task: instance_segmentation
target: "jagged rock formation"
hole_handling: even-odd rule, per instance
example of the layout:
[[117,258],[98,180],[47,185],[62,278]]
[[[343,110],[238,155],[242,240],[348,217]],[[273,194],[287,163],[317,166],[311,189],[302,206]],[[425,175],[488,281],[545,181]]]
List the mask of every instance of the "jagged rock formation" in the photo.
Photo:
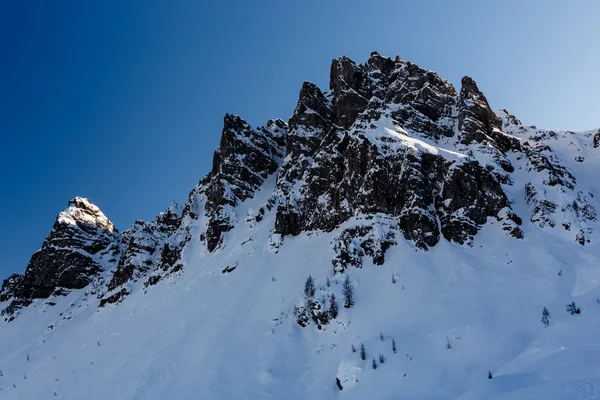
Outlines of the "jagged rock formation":
[[19,306],[29,304],[32,299],[49,297],[53,294],[61,294],[66,290],[84,288],[95,280],[102,279],[102,273],[110,270],[120,257],[119,241],[120,237],[113,225],[95,205],[85,198],[76,197],[69,202],[69,207],[59,214],[53,228],[40,249],[32,257],[23,276],[14,275],[3,284],[2,296],[5,301],[10,298],[14,299],[8,310],[13,310]]
[[[433,246],[439,241],[440,231],[446,239],[460,243],[468,243],[488,217],[502,218],[501,213],[509,217],[504,220],[508,231],[518,238],[523,234],[514,222],[520,221],[514,214],[501,186],[506,179],[502,174],[489,171],[477,161],[455,154],[451,157],[418,151],[406,145],[410,132],[428,139],[451,138],[463,146],[474,143],[494,146],[501,168],[510,172],[510,162],[505,161],[504,151],[519,150],[519,141],[501,133],[501,121],[494,113],[472,79],[464,78],[460,96],[449,83],[440,79],[436,74],[399,59],[392,61],[374,53],[366,65],[358,65],[345,57],[332,61],[330,93],[323,94],[314,85],[304,83],[294,115],[290,121],[289,142],[303,141],[301,146],[288,145],[288,155],[278,175],[276,198],[278,204],[276,232],[283,235],[316,229],[330,231],[354,215],[381,213],[398,217],[404,237],[424,249]],[[456,124],[459,128],[456,137],[452,129]]]
[[[136,221],[131,228],[123,232],[121,239],[123,246],[122,253],[117,267],[108,286],[108,290],[113,290],[118,287],[133,279],[137,280],[147,275],[152,269],[165,263],[164,260],[168,258],[169,249],[165,242],[168,237],[175,231],[179,224],[179,216],[181,212],[178,205],[173,203],[166,211],[158,215],[155,221],[151,222],[140,221]],[[163,250],[166,246],[167,250]]]
[[222,242],[222,237],[224,233],[232,229],[237,220],[233,209],[240,202],[249,198],[259,189],[266,178],[277,170],[279,161],[283,156],[287,124],[281,120],[269,121],[267,125],[256,130],[251,128],[247,123],[238,117],[227,114],[224,119],[224,127],[219,147],[215,153],[211,172],[206,176],[192,192],[191,197],[199,196],[205,198],[205,210],[208,221],[205,237],[207,248],[211,251],[217,248]]
[[[101,305],[122,301],[139,280],[146,287],[185,267],[184,256],[188,243],[201,243],[207,252],[215,252],[227,245],[227,234],[240,223],[260,224],[268,213],[274,214],[270,247],[276,250],[288,236],[317,230],[330,232],[339,229],[332,244],[334,255],[332,262],[334,273],[342,273],[349,267],[361,267],[367,255],[375,265],[384,265],[386,251],[403,239],[413,242],[417,249],[428,250],[444,239],[462,245],[471,245],[478,232],[491,220],[516,239],[524,238],[522,218],[516,212],[515,203],[522,203],[531,211],[527,221],[542,229],[563,229],[582,245],[590,242],[596,213],[591,193],[578,187],[576,177],[552,150],[552,141],[565,134],[525,126],[505,110],[495,113],[473,79],[464,76],[459,91],[436,74],[398,57],[392,60],[373,52],[366,64],[358,64],[344,56],[331,62],[329,90],[324,91],[308,81],[302,85],[295,111],[287,123],[279,119],[271,120],[263,127],[254,128],[237,116],[225,115],[220,145],[214,155],[212,170],[192,190],[184,207],[173,205],[151,222],[137,221],[120,235],[109,220],[88,200],[76,197],[60,216],[41,249],[35,253],[24,275],[14,274],[1,285],[0,302],[9,304],[3,313],[10,314],[31,301],[92,285]],[[268,190],[266,202],[240,221],[239,206],[263,190]],[[595,149],[600,144],[600,130],[585,137]],[[525,193],[516,199],[514,193]]]

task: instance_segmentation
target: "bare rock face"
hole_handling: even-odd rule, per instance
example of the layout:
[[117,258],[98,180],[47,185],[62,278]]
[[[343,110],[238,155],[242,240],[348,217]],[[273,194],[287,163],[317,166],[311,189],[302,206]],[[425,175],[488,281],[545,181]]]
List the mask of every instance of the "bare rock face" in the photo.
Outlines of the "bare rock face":
[[[332,62],[330,82],[332,105],[329,120],[325,118],[311,119],[312,112],[301,106],[305,101],[304,86],[292,121],[304,121],[303,125],[290,124],[290,141],[296,129],[309,132],[319,132],[320,146],[306,146],[300,155],[294,147],[288,147],[287,158],[278,174],[276,191],[273,202],[278,203],[275,232],[282,235],[295,234],[316,229],[330,231],[354,216],[365,214],[385,214],[397,218],[399,228],[407,239],[424,249],[434,246],[442,235],[447,239],[461,244],[468,243],[490,216],[504,221],[505,229],[518,238],[523,236],[515,221],[521,221],[511,210],[509,202],[501,186],[501,175],[491,172],[477,161],[466,158],[452,159],[426,152],[416,151],[402,143],[406,128],[425,138],[453,137],[452,126],[459,124],[459,141],[492,144],[505,170],[510,170],[510,163],[503,153],[519,147],[519,141],[499,133],[502,123],[492,111],[474,82],[469,78],[464,79],[460,97],[451,85],[433,73],[399,59],[392,61],[374,53],[366,65],[358,65],[344,57]],[[458,116],[451,114],[456,105],[459,110]],[[322,95],[320,104],[326,105],[326,97]]]
[[77,197],[69,202],[69,207],[59,214],[51,232],[45,240],[41,249],[34,253],[22,278],[14,275],[5,282],[1,296],[6,300],[12,296],[16,304],[27,304],[34,298],[46,298],[56,293],[60,293],[70,289],[80,289],[86,287],[93,281],[101,278],[103,273],[112,269],[116,265],[120,255],[120,235],[111,223],[98,208],[87,199]]
[[334,274],[343,273],[348,267],[361,268],[363,264],[363,258],[367,256],[370,257],[374,265],[383,265],[385,261],[385,254],[388,249],[396,243],[397,219],[388,216],[379,214],[377,215],[370,215],[356,218],[353,225],[343,230],[340,235],[336,238],[334,246],[335,256],[332,261]]
[[[331,61],[329,89],[324,91],[310,82],[303,82],[294,112],[287,123],[277,118],[256,129],[237,116],[226,114],[220,144],[214,155],[212,169],[192,190],[183,208],[173,204],[151,222],[137,221],[121,234],[96,206],[84,198],[74,198],[60,215],[43,245],[33,256],[24,274],[13,274],[1,285],[0,300],[7,316],[36,299],[60,294],[70,290],[93,287],[101,306],[123,301],[139,281],[145,290],[185,267],[186,246],[193,240],[201,242],[209,252],[220,251],[228,232],[241,223],[264,224],[268,213],[275,214],[269,246],[276,250],[288,236],[314,231],[336,232],[332,241],[334,274],[363,266],[365,262],[383,266],[387,250],[403,239],[412,242],[416,248],[425,251],[445,240],[469,247],[482,226],[491,221],[517,240],[523,238],[522,221],[512,208],[515,201],[529,207],[529,220],[540,229],[565,229],[581,246],[589,243],[597,216],[592,194],[579,189],[574,175],[552,150],[551,142],[561,136],[557,132],[525,126],[505,109],[495,113],[473,79],[464,76],[459,91],[437,74],[397,57],[391,60],[374,52],[364,65],[343,57]],[[297,315],[299,323],[315,322],[318,327],[329,322],[323,303],[314,302]],[[238,221],[239,205],[255,196],[258,191],[268,191],[266,201],[257,209],[249,210],[244,221]],[[600,132],[586,134],[586,147],[600,148]],[[508,194],[525,193],[522,199],[509,198]],[[227,267],[223,272],[230,273],[237,267]],[[585,162],[581,154],[575,161]]]
[[[154,222],[136,221],[132,227],[122,233],[122,252],[117,268],[114,273],[108,286],[108,290],[110,291],[132,280],[137,280],[144,277],[157,268],[161,268],[161,261],[166,257],[162,254],[167,238],[179,227],[179,216],[180,212],[178,204],[172,203],[170,207],[164,212],[159,214]],[[174,262],[168,266],[173,267]],[[166,252],[170,252],[168,246]]]
[[24,277],[22,274],[14,273],[3,281],[2,286],[0,290],[0,302],[5,302],[9,300],[14,298],[18,298],[22,297],[22,292],[24,287],[23,282]]
[[277,170],[280,159],[284,156],[285,138],[287,131],[287,124],[280,120],[269,121],[267,126],[254,129],[239,117],[227,114],[224,119],[224,126],[220,144],[214,155],[212,171],[205,177],[191,193],[189,203],[184,209],[184,215],[191,215],[195,218],[199,217],[199,204],[205,199],[204,211],[208,222],[205,237],[207,249],[213,252],[222,242],[223,234],[231,230],[237,221],[233,208],[243,201],[252,197],[261,186],[266,178]]

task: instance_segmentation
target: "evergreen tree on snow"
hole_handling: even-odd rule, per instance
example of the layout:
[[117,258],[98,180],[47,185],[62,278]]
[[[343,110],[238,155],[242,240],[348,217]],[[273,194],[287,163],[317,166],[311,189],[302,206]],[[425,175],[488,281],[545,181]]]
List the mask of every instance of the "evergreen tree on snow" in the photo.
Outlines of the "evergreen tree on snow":
[[396,343],[394,339],[392,341],[392,349],[395,354],[397,351],[396,347]]
[[330,301],[329,313],[332,319],[333,319],[337,318],[339,310],[338,307],[334,294],[331,294]]
[[304,293],[307,299],[308,298],[314,298],[314,297],[316,290],[315,288],[314,281],[311,275],[309,275],[305,283]]
[[541,320],[543,324],[547,327],[549,326],[549,322],[550,314],[546,307],[545,308],[544,306]]
[[579,307],[577,307],[575,302],[572,302],[566,306],[566,311],[570,313],[572,315],[581,313],[581,311]]
[[345,301],[344,307],[347,308],[351,308],[354,304],[354,295],[352,286],[348,275],[346,278],[343,284],[343,293]]
[[361,347],[360,356],[362,360],[366,360],[366,351],[364,345],[365,344],[361,344]]
[[372,367],[373,369],[377,369],[377,363],[374,357],[372,360]]

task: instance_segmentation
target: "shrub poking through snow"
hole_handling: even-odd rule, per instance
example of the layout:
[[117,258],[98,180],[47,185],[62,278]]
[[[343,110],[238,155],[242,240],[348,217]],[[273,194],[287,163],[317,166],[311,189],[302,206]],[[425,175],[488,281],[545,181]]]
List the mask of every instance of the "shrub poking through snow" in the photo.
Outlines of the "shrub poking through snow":
[[581,311],[579,307],[577,307],[575,302],[572,302],[566,306],[566,311],[570,313],[572,315],[581,313]]
[[377,369],[377,363],[375,358],[373,358],[372,361],[372,367],[373,369]]
[[392,349],[395,354],[397,352],[396,343],[394,339],[392,341]]
[[550,323],[549,322],[550,314],[546,307],[543,308],[543,309],[541,321],[546,327],[548,327]]

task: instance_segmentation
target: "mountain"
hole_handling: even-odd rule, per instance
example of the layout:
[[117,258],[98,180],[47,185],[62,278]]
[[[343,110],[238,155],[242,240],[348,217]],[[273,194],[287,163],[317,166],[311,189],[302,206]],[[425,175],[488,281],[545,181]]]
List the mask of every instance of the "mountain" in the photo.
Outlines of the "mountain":
[[505,109],[495,113],[473,79],[464,76],[459,90],[436,74],[398,57],[390,59],[373,52],[364,65],[343,57],[333,60],[327,91],[305,81],[297,105],[287,122],[277,118],[255,128],[237,116],[225,115],[222,136],[209,173],[192,189],[185,205],[172,204],[152,221],[138,221],[121,233],[91,201],[76,196],[58,216],[52,230],[25,270],[6,279],[0,292],[0,392],[2,399],[261,399],[400,398],[423,399],[599,399],[600,379],[594,366],[600,354],[600,279],[597,210],[600,131],[556,131],[525,126]]

